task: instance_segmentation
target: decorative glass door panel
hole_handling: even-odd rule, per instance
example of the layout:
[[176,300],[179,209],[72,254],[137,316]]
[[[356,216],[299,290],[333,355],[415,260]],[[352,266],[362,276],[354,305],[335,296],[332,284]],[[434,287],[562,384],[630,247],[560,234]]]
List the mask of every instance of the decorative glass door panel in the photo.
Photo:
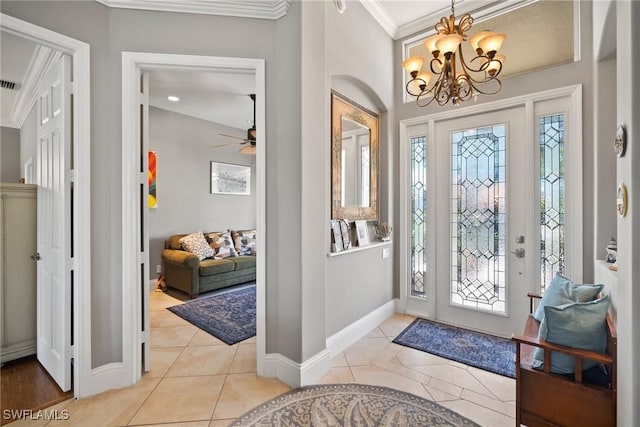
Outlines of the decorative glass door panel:
[[539,118],[540,180],[540,285],[542,293],[557,273],[564,274],[565,262],[565,185],[564,162],[564,115],[558,115],[543,116]]
[[411,281],[410,296],[414,297],[423,298],[427,297],[426,287],[427,273],[427,241],[426,236],[427,216],[427,149],[426,138],[423,136],[411,138],[411,176],[410,180],[411,190],[411,222],[410,226],[411,232]]
[[506,126],[502,124],[495,126],[465,130],[451,133],[451,181],[452,185],[451,216],[451,304],[506,314],[505,276],[506,250],[506,184],[505,180],[506,162],[505,154],[506,136]]

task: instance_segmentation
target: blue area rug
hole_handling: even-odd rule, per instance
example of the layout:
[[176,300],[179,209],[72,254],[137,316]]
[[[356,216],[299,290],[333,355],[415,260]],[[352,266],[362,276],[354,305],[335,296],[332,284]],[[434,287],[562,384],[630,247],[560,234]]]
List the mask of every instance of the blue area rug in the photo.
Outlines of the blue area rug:
[[179,305],[168,307],[169,310],[212,335],[230,345],[234,344],[256,335],[256,285],[191,301]]
[[451,326],[418,318],[393,340],[394,343],[419,350],[505,376],[515,378],[515,343],[507,339]]

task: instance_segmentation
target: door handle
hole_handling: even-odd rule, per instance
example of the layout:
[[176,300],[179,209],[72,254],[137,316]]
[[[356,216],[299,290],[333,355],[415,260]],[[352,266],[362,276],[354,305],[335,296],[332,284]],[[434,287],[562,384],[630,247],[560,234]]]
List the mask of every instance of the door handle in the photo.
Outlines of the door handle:
[[511,253],[515,255],[516,258],[524,258],[525,256],[525,249],[523,248],[516,248],[515,251],[511,251]]
[[38,261],[41,260],[41,257],[38,251],[35,255],[30,256],[31,259],[34,260]]

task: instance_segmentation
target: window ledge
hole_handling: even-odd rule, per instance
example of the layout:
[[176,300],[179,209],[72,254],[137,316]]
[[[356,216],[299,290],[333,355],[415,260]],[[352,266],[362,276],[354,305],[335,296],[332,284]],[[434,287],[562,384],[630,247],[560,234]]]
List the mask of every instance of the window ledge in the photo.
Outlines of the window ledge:
[[328,257],[332,257],[344,255],[356,252],[364,251],[370,249],[391,245],[394,242],[390,240],[385,242],[374,242],[369,245],[365,246],[358,246],[354,247],[338,252],[331,252],[327,254]]

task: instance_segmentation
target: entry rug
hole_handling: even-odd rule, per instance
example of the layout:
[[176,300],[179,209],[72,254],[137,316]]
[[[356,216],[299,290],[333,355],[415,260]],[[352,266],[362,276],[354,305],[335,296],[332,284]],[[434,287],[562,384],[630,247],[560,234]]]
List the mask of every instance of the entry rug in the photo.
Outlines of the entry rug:
[[261,405],[236,419],[230,427],[268,427],[278,426],[297,427],[320,426],[379,426],[384,427],[401,426],[412,427],[441,426],[462,427],[479,425],[452,411],[433,402],[414,395],[390,388],[358,384],[329,384],[302,387],[283,394]]
[[224,342],[231,345],[256,335],[256,286],[249,287],[186,302],[179,305],[168,307],[169,310]]
[[447,325],[423,319],[417,318],[402,332],[392,342],[409,347],[505,376],[515,378],[515,343],[507,339]]

